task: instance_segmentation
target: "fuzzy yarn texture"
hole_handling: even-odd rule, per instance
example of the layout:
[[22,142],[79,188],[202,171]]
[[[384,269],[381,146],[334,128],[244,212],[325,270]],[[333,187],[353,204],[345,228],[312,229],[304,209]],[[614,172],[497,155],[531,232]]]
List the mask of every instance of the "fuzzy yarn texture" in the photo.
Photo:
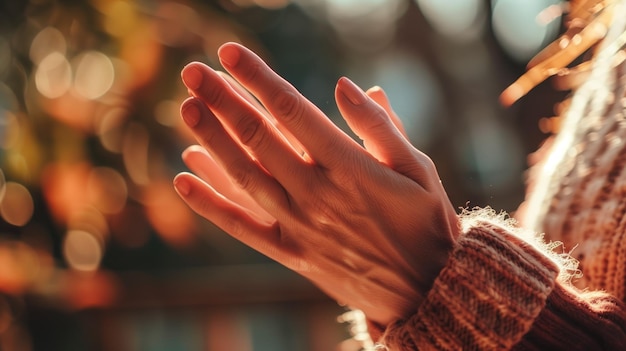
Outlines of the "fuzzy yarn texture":
[[407,350],[426,349],[459,350],[464,349],[487,350],[509,349],[523,337],[542,310],[555,284],[559,269],[558,265],[531,245],[494,221],[474,221],[459,239],[447,265],[440,274],[425,301],[414,316],[388,327],[380,339],[389,350]]
[[412,316],[383,328],[369,323],[370,333],[378,342],[378,349],[394,351],[421,350],[626,350],[626,308],[618,298],[602,292],[577,292],[558,278],[564,264],[570,266],[571,260],[563,260],[561,255],[549,255],[541,251],[552,246],[541,243],[540,235],[530,240],[508,221],[490,211],[480,210],[464,221],[465,231],[459,238],[448,263],[436,280],[425,301]]

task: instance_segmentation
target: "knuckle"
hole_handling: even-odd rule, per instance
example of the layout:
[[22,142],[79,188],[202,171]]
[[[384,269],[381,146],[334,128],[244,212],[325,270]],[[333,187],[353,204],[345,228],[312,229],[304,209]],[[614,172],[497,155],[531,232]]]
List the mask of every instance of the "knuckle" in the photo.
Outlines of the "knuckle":
[[412,162],[404,162],[396,167],[394,169],[416,181],[423,187],[427,189],[432,189],[439,181],[438,173],[434,162],[427,156],[423,154],[419,154],[414,157]]
[[273,100],[276,104],[277,111],[280,115],[282,120],[286,122],[293,122],[297,121],[302,114],[304,108],[302,99],[292,92],[287,90],[279,90],[275,95]]
[[254,118],[242,118],[238,123],[236,127],[239,134],[240,141],[245,145],[256,151],[258,151],[262,146],[267,144],[267,129],[265,123],[262,119]]
[[390,124],[391,120],[389,116],[383,109],[379,107],[375,107],[373,111],[370,114],[370,120],[373,126],[376,127],[380,127],[387,126]]
[[438,173],[437,172],[436,167],[434,162],[433,161],[430,157],[424,155],[422,161],[421,160],[422,167],[426,173],[430,175]]
[[224,100],[225,89],[217,85],[212,85],[205,89],[203,94],[203,98],[206,103],[212,106],[218,106],[222,104]]
[[389,129],[389,119],[383,111],[377,110],[370,113],[364,126],[365,128],[379,132],[384,132],[386,133]]

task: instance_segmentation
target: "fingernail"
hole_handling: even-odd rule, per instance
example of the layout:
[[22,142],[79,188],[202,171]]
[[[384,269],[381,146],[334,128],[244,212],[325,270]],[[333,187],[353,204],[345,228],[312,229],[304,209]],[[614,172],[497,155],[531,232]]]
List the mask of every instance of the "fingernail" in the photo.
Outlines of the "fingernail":
[[201,87],[203,79],[203,75],[201,71],[197,68],[192,66],[188,66],[183,69],[182,74],[182,78],[185,85],[189,88],[193,90],[199,89]]
[[341,89],[341,91],[348,99],[352,104],[356,106],[364,104],[367,100],[367,97],[360,87],[359,87],[349,79],[345,77],[340,78],[344,83],[344,89]]
[[188,102],[183,105],[181,113],[183,119],[188,126],[193,128],[199,123],[200,119],[200,112],[198,106],[193,102]]
[[174,182],[175,189],[176,189],[179,194],[183,196],[187,196],[190,194],[191,188],[189,182],[183,179],[177,178],[176,178]]
[[231,67],[235,67],[239,61],[240,55],[238,48],[228,45],[222,47],[219,51],[219,56],[222,63],[226,66]]

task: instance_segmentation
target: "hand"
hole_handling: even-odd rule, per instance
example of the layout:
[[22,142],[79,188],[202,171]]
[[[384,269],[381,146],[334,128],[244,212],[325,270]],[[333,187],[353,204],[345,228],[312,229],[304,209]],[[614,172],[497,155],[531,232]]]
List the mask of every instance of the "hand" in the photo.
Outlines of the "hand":
[[[209,184],[219,193],[233,202],[245,208],[258,216],[270,220],[274,219],[263,208],[259,206],[251,196],[233,183],[223,167],[219,165],[204,148],[198,145],[190,145],[182,154],[182,158],[184,162],[196,176],[200,177],[205,182]],[[256,108],[267,120],[270,123],[286,136],[285,139],[302,155],[304,152],[298,141],[274,119],[256,99],[244,88],[235,80],[227,74],[218,71],[217,73],[221,75],[238,94]],[[401,120],[392,108],[390,103],[384,91],[380,87],[376,86],[367,90],[366,94],[383,108],[389,117],[391,121],[407,140],[409,140]],[[192,90],[189,94],[193,95]]]
[[[270,117],[243,97],[219,74],[201,63],[192,63],[183,70],[183,80],[194,96],[183,103],[181,113],[200,143],[225,171],[231,185],[221,186],[207,176],[207,183],[191,174],[183,173],[176,177],[174,183],[181,197],[198,213],[241,241],[308,278],[338,301],[360,309],[373,321],[383,325],[412,314],[445,263],[459,229],[456,214],[449,202],[430,159],[410,145],[391,121],[386,111],[346,78],[339,79],[336,91],[336,98],[340,111],[352,129],[364,142],[366,150],[340,130],[314,106],[249,50],[232,43],[223,45],[219,52],[223,67],[264,105]],[[260,212],[247,202],[215,190],[221,188],[246,192],[265,213]],[[304,156],[288,141],[294,139],[302,150]],[[270,122],[271,116],[289,137]]]

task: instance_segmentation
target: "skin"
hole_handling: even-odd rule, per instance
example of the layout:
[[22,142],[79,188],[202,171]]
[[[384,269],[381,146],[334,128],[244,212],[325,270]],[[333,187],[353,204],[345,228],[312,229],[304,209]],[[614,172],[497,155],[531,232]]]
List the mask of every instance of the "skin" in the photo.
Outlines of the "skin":
[[199,145],[188,148],[183,154],[184,161],[195,174],[181,172],[173,181],[181,198],[196,212],[239,240],[309,279],[338,302],[363,311],[370,320],[383,326],[414,313],[447,260],[459,231],[458,218],[442,186],[432,161],[408,142],[381,88],[373,88],[366,94],[347,78],[338,79],[335,98],[340,111],[349,126],[364,142],[362,147],[332,123],[322,112],[248,49],[235,43],[226,43],[217,52],[230,77],[198,62],[191,63],[182,70],[182,77],[191,95],[181,106],[181,115],[198,140]]

